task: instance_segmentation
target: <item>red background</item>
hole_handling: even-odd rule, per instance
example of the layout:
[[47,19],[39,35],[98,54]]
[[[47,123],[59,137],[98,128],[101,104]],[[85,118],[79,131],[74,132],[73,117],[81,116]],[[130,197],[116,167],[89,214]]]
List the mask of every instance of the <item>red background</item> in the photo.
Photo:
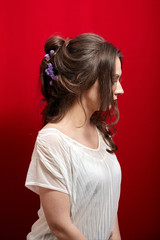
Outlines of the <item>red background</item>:
[[1,85],[0,89],[1,103],[1,122],[0,126],[1,138],[1,199],[0,238],[4,240],[17,239],[24,239],[37,217],[37,212],[39,208],[39,197],[24,187],[26,175],[37,132],[41,127],[40,106],[41,96],[39,90],[39,70],[40,62],[44,55],[43,47],[46,40],[52,34],[59,34],[64,37],[72,37],[85,32],[93,32],[99,34],[119,48],[124,55],[122,82],[125,94],[119,97],[118,102],[120,113],[120,120],[116,127],[118,131],[115,140],[120,149],[116,152],[122,169],[122,177],[121,194],[118,213],[119,217],[119,223],[122,240],[156,240],[160,239],[158,210],[160,210],[159,177],[160,158],[159,149],[160,121],[159,106],[160,84],[159,61],[160,51],[159,44],[160,40],[159,27],[159,0],[137,0],[132,1],[124,0],[109,1],[105,0],[57,1],[27,0],[29,1],[1,1],[0,16],[1,27],[0,48],[1,57],[0,70]]

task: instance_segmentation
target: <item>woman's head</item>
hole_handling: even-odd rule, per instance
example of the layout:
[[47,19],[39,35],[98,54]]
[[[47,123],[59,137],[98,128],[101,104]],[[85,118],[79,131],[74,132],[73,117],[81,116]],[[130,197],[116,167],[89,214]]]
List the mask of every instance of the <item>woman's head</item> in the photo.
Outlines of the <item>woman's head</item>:
[[[41,79],[41,89],[47,103],[43,112],[44,124],[48,122],[57,122],[63,118],[65,114],[76,100],[81,98],[81,95],[91,88],[98,81],[99,88],[100,106],[98,114],[91,117],[91,121],[95,123],[99,129],[103,131],[104,127],[104,120],[111,119],[110,108],[112,108],[114,113],[116,116],[118,122],[118,108],[116,103],[113,98],[115,79],[114,77],[115,73],[115,65],[117,57],[122,64],[122,55],[118,49],[110,43],[106,41],[101,37],[95,34],[89,33],[85,33],[73,38],[64,39],[58,36],[54,36],[48,39],[45,44],[45,52],[50,55],[49,61],[52,65],[57,79],[53,79],[51,84],[51,77],[44,72],[48,67],[48,61],[45,57],[42,61],[40,73]],[[114,126],[112,122],[108,123],[108,128]],[[104,119],[101,115],[103,111],[105,111]],[[50,50],[54,50],[54,54],[50,54]]]

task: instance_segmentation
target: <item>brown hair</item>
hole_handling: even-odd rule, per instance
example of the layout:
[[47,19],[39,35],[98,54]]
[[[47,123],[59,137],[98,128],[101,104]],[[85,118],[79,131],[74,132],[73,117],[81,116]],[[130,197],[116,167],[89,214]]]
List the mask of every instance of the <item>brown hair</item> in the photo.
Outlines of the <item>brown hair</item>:
[[[41,84],[41,91],[45,99],[46,104],[42,112],[44,125],[45,125],[49,122],[54,123],[61,120],[72,105],[82,93],[90,88],[98,78],[100,89],[100,110],[95,112],[92,116],[90,120],[101,132],[106,143],[110,146],[111,150],[105,149],[109,152],[112,153],[118,149],[112,138],[116,132],[114,125],[119,121],[119,112],[117,104],[113,99],[113,92],[112,88],[113,84],[113,77],[116,57],[118,56],[122,64],[122,56],[120,51],[112,44],[106,41],[101,37],[92,33],[85,33],[73,38],[65,39],[59,36],[52,36],[46,41],[44,49],[47,54],[50,54],[50,61],[57,72],[57,80],[53,80],[53,84],[50,86],[51,77],[46,74],[45,71],[47,64],[46,58],[43,58],[41,62],[40,72]],[[54,50],[55,52],[52,57],[49,50]],[[109,105],[111,105],[111,109],[109,109]]]

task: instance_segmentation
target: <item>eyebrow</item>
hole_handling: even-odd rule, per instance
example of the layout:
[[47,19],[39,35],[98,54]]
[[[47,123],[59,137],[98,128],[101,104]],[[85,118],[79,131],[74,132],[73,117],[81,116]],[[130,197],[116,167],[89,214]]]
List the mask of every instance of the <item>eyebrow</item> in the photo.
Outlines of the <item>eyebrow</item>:
[[117,74],[113,74],[113,76],[120,77],[122,76],[122,72],[121,75]]
[[121,75],[117,74],[113,74],[113,77],[120,78],[120,80],[122,76],[122,72]]

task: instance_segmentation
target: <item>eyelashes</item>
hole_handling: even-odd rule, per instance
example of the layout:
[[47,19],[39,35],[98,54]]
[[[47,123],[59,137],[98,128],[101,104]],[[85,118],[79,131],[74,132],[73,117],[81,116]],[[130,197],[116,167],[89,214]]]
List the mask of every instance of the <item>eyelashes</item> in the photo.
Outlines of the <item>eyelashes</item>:
[[112,79],[112,83],[113,85],[117,83],[118,81],[117,77],[116,79],[114,79],[116,78]]
[[119,82],[117,81],[121,82],[122,81],[122,77],[118,78],[120,77],[113,77],[112,80],[113,85],[114,84]]

